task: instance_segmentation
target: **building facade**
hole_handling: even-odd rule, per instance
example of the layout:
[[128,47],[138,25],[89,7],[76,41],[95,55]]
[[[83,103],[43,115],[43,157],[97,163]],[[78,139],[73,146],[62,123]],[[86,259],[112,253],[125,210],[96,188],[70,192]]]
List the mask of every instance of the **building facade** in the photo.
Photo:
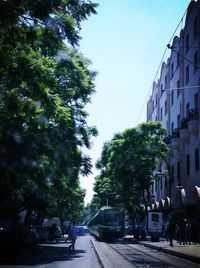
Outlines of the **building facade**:
[[154,208],[159,209],[173,207],[177,207],[182,204],[189,203],[198,203],[200,200],[200,123],[199,119],[200,103],[200,0],[196,1],[191,1],[187,10],[184,27],[179,34],[179,36],[175,36],[171,44],[167,45],[171,53],[167,61],[162,63],[159,80],[155,81],[152,88],[152,92],[147,104],[147,122],[154,121],[159,121],[167,132],[166,136],[164,140],[170,149],[170,154],[165,161],[161,162],[158,168],[158,172],[160,172],[160,179],[152,185],[151,193],[155,197]]

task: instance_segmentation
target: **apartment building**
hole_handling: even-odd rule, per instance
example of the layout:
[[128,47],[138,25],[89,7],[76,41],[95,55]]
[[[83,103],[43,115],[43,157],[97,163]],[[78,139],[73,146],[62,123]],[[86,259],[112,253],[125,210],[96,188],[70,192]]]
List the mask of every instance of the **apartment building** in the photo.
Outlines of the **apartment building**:
[[163,127],[167,129],[167,134],[164,140],[170,149],[170,154],[165,161],[161,162],[158,168],[158,172],[160,172],[160,180],[154,183],[151,190],[152,194],[155,198],[154,209],[165,209],[176,208],[182,204],[193,203],[200,204],[200,122],[199,118],[200,104],[200,0],[196,1],[191,1],[188,7],[183,29],[180,31],[179,36],[174,37],[172,43],[167,46],[170,50],[170,55],[166,62],[162,62],[159,79],[153,83],[151,95],[147,104],[147,122],[154,121],[160,121]]

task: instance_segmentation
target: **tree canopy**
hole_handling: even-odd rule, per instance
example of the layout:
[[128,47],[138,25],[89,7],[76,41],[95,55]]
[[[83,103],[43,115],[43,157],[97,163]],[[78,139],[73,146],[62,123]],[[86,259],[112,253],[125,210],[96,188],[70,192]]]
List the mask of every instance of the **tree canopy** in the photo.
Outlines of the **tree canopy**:
[[[79,174],[88,175],[91,170],[91,163],[90,158],[82,153],[81,148],[85,146],[90,149],[90,137],[97,135],[96,127],[89,127],[86,120],[87,116],[85,109],[86,104],[91,101],[91,96],[95,91],[94,81],[96,73],[90,69],[90,61],[76,50],[80,38],[79,34],[81,22],[86,19],[92,14],[96,14],[97,4],[85,1],[73,0],[39,0],[35,1],[21,0],[2,0],[0,4],[0,74],[1,78],[0,87],[0,204],[1,212],[16,212],[21,207],[25,206],[30,212],[36,210],[41,213],[53,214],[57,211],[62,211],[63,215],[73,210],[76,215],[83,206],[84,191],[80,187],[78,180]],[[79,197],[80,203],[75,202]]]
[[164,159],[168,153],[168,149],[163,140],[165,133],[165,129],[162,128],[159,122],[153,122],[149,123],[144,123],[135,128],[127,129],[122,133],[115,134],[112,140],[104,144],[101,156],[96,165],[100,172],[100,174],[95,179],[94,191],[97,193],[93,200],[93,205],[100,206],[105,205],[105,198],[109,200],[110,205],[121,205],[127,210],[130,216],[133,216],[139,208],[140,202],[144,202],[144,198],[150,199],[149,189],[152,182],[152,178],[153,172],[161,159]]

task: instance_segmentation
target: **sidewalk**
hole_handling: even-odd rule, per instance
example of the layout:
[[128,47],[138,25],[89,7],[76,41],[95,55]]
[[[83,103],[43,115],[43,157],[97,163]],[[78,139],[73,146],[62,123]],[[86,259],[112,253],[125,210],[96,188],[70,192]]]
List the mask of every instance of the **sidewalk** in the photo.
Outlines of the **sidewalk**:
[[151,242],[150,238],[149,240],[148,238],[147,241],[139,241],[139,243],[144,245],[145,246],[156,249],[163,252],[174,255],[175,256],[195,262],[200,264],[200,244],[194,245],[195,244],[187,245],[181,245],[175,240],[173,240],[173,247],[169,246],[169,242],[168,242],[164,239],[161,238],[159,242]]

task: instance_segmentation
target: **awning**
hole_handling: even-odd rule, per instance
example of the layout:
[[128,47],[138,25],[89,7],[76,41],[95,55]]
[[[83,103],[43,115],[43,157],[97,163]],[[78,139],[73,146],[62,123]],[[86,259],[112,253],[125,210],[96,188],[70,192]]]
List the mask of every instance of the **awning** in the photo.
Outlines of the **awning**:
[[193,190],[192,188],[191,197],[192,201],[198,202],[199,200],[200,202],[200,187],[196,186],[194,186]]
[[159,202],[159,209],[162,210],[164,209],[165,200],[163,199],[162,198]]
[[169,197],[167,197],[165,198],[164,209],[169,210],[170,208],[170,203],[171,201]]
[[155,201],[154,206],[154,210],[159,210],[159,202],[157,201]]
[[183,203],[185,201],[186,197],[185,189],[183,188],[181,189],[177,189],[176,192],[176,203],[179,205]]

